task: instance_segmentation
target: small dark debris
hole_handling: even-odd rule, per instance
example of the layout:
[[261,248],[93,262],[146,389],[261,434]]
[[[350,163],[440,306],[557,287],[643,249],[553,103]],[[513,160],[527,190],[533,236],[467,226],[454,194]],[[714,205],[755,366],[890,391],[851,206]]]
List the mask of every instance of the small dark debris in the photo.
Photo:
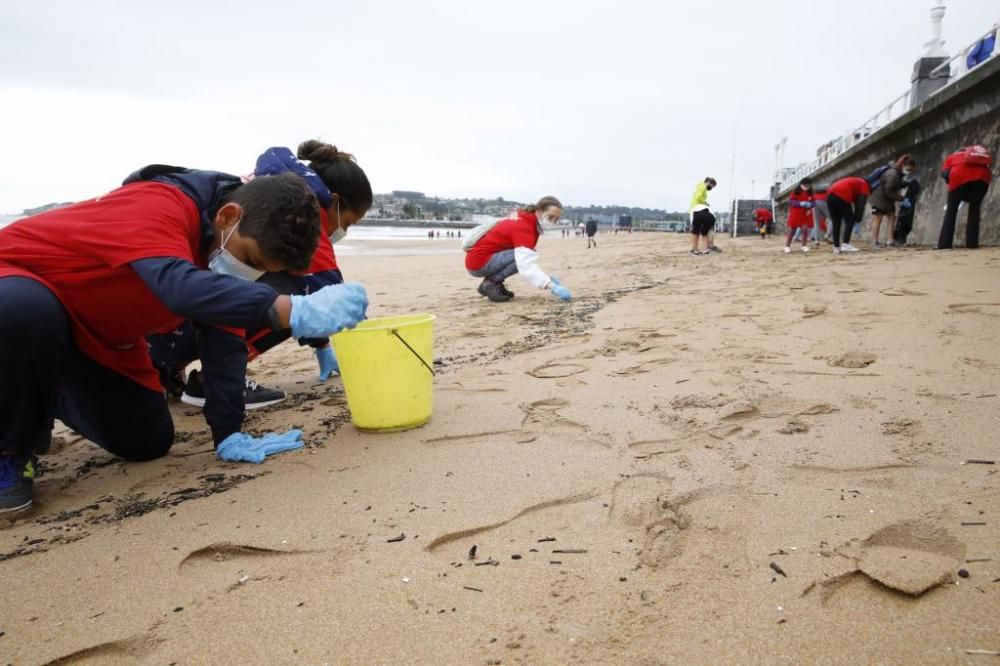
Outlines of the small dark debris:
[[538,540],[537,543],[553,542],[557,541],[555,537],[546,537]]
[[778,620],[777,624],[781,625],[787,622],[787,619],[783,619],[785,618]]
[[985,526],[987,523],[984,521],[964,521],[960,523],[963,526]]
[[513,554],[511,557],[512,560],[521,560],[522,558],[523,557],[519,554]]
[[965,568],[960,568],[957,573],[959,577],[963,578],[967,578],[970,576],[970,572]]
[[561,565],[563,561],[551,560],[550,559],[549,564],[556,565]]
[[967,464],[995,465],[996,461],[992,460],[980,459],[968,459],[964,462]]
[[305,605],[305,601],[302,601],[297,604],[297,607],[302,607]]
[[623,576],[622,576],[618,578],[619,582],[627,582],[627,577]]
[[489,560],[481,562],[476,562],[473,566],[499,566],[499,562],[491,558]]
[[772,561],[769,566],[774,572],[782,576],[787,578],[787,574],[783,570],[777,563]]
[[182,606],[178,606],[173,609],[173,612],[175,612],[175,613],[183,611],[184,608]]
[[471,591],[483,593],[483,589],[478,588],[470,586],[463,586],[463,589]]
[[401,542],[405,540],[406,536],[403,532],[399,536],[392,538],[388,539],[386,543],[396,543]]
[[468,559],[473,561],[476,557],[477,549],[477,545],[473,545],[470,549],[468,553]]
[[554,554],[584,554],[588,553],[588,550],[584,549],[556,549],[551,552]]

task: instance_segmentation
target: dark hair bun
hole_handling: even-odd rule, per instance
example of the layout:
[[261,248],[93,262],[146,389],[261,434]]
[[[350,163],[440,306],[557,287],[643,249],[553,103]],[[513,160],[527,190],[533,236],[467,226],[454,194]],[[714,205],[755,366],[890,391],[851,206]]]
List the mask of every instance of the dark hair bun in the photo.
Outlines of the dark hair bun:
[[324,143],[318,140],[307,140],[299,145],[297,152],[297,156],[299,159],[315,163],[323,163],[343,161],[353,161],[353,155],[339,151],[335,145]]

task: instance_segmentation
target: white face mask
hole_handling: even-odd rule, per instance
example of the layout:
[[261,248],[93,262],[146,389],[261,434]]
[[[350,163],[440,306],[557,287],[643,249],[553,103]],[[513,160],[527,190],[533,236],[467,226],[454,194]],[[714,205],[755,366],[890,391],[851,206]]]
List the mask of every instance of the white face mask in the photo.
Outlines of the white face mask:
[[209,270],[218,274],[226,275],[253,282],[261,277],[265,271],[255,269],[239,260],[225,249],[225,245],[232,236],[238,226],[239,220],[231,229],[228,235],[224,236],[219,248],[211,252],[209,256]]
[[329,238],[331,244],[336,244],[346,236],[347,231],[340,227],[340,198],[338,197],[336,202],[337,208],[337,227],[334,231],[330,233]]

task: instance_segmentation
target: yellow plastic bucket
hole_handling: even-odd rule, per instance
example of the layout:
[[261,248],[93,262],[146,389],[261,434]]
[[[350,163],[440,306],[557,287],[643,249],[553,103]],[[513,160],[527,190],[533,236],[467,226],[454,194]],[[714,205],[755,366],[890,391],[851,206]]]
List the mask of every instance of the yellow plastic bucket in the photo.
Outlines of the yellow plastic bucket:
[[331,337],[342,377],[352,421],[359,429],[375,431],[397,431],[417,427],[428,422],[431,417],[433,402],[433,322],[436,317],[430,314],[416,314],[365,320],[354,329],[340,332]]

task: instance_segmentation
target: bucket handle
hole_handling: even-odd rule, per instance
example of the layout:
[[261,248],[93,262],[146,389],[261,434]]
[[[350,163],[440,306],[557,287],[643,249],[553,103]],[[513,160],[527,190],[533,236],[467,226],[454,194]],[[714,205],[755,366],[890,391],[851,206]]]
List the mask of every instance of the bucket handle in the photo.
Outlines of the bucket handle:
[[390,331],[392,335],[396,336],[406,347],[424,366],[433,376],[436,376],[436,372],[405,340],[399,334],[397,329],[391,329]]

